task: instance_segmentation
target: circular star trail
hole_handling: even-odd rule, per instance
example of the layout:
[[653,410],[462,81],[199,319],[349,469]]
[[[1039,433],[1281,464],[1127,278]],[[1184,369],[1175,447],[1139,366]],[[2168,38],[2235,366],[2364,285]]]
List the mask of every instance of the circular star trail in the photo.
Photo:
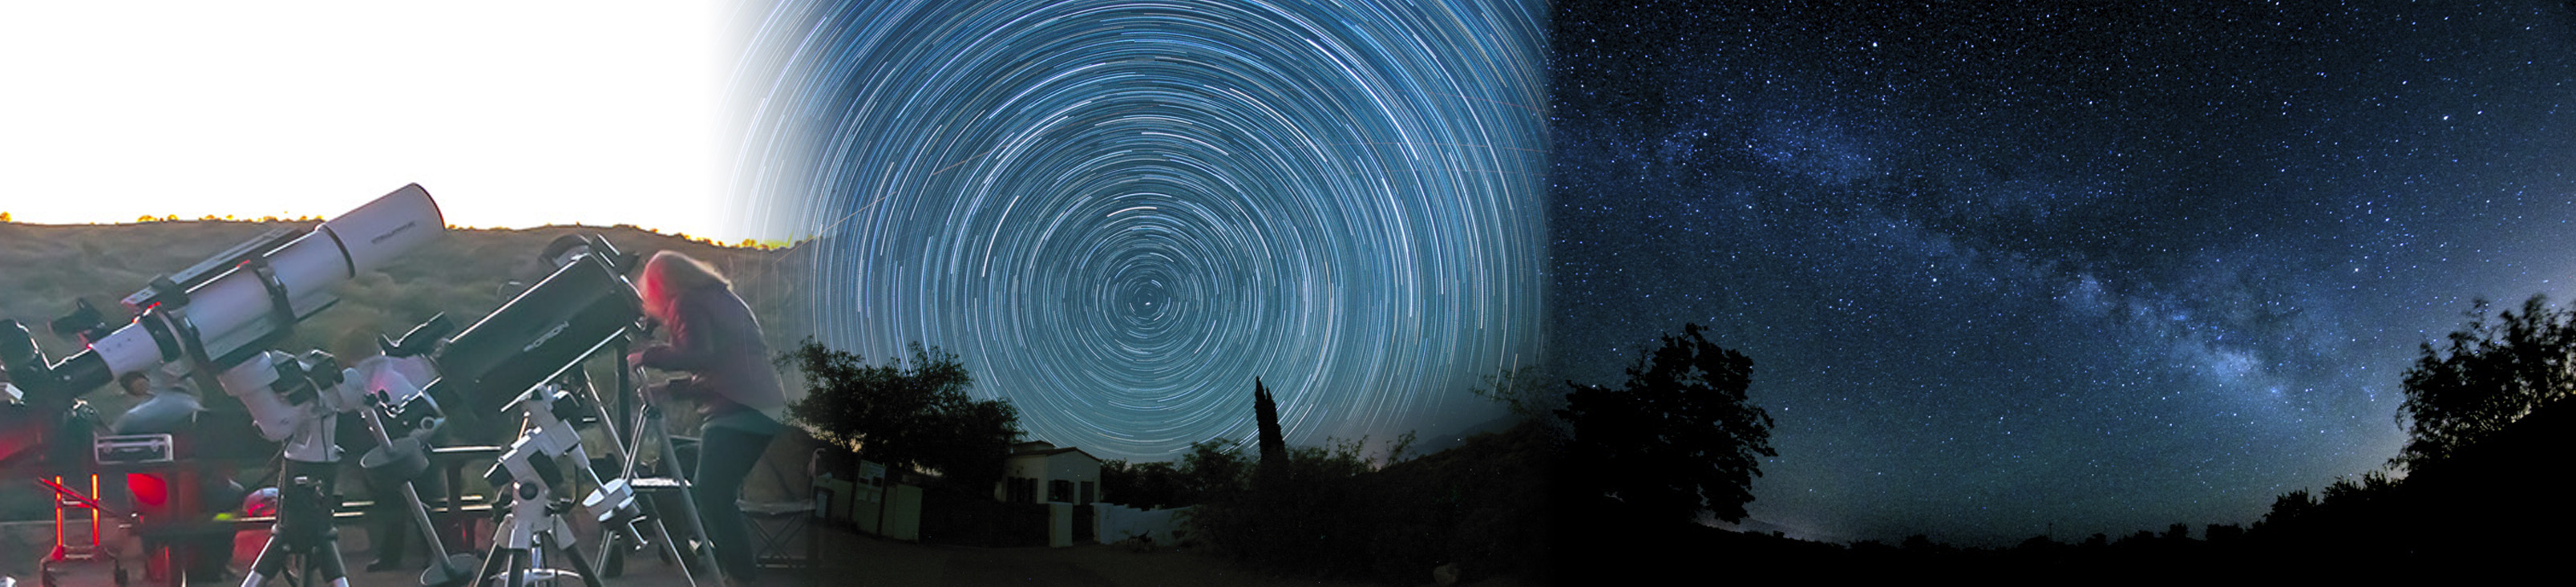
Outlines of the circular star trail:
[[903,356],[913,340],[958,353],[977,379],[977,394],[1011,399],[1032,436],[1113,458],[1168,458],[1192,442],[1251,435],[1250,387],[1257,376],[1278,396],[1291,442],[1399,434],[1476,405],[1462,393],[1485,375],[1537,359],[1543,262],[1544,84],[1539,7],[1512,3],[990,2],[957,3],[781,3],[740,14],[750,45],[734,83],[747,124],[734,188],[760,197],[754,220],[816,237],[813,330],[824,343],[880,361]]

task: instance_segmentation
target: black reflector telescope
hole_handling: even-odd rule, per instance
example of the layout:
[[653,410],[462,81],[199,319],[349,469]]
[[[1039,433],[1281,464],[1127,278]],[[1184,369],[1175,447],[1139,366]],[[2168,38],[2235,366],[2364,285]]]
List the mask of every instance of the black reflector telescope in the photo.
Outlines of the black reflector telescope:
[[642,317],[640,298],[632,285],[602,256],[583,256],[565,264],[545,279],[454,337],[433,358],[441,377],[426,388],[432,396],[468,398],[486,409],[508,405],[519,395],[576,367],[582,360],[621,335]]

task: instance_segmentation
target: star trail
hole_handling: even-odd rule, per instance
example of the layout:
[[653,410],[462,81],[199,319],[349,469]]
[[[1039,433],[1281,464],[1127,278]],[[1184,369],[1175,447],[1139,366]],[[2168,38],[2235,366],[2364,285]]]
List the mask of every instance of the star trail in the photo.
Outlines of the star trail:
[[755,196],[752,221],[816,239],[814,315],[798,316],[824,343],[880,361],[900,357],[913,340],[957,352],[977,379],[976,394],[1011,399],[1033,436],[1109,458],[1167,459],[1194,441],[1252,436],[1250,387],[1258,376],[1277,394],[1291,443],[1440,432],[1466,414],[1493,414],[1465,391],[1496,371],[1540,361],[1544,272],[1545,76],[1542,8],[1534,3],[1242,2],[1173,1],[791,2],[749,8],[736,16],[749,48],[731,84],[744,123],[732,189]]

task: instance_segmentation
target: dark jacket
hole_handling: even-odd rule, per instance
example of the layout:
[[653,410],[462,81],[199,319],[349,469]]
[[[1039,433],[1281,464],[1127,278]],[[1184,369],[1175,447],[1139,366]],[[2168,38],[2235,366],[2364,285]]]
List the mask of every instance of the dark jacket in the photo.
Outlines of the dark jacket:
[[692,386],[706,393],[697,394],[710,417],[727,415],[745,408],[774,415],[785,407],[782,384],[774,368],[758,322],[744,302],[724,285],[714,284],[684,292],[674,306],[670,323],[670,343],[641,350],[640,366],[693,373]]

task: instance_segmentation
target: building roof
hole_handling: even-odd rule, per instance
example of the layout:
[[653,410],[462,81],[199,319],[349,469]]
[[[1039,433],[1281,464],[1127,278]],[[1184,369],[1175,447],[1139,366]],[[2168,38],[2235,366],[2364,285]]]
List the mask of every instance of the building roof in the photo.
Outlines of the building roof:
[[1016,444],[1006,458],[1028,456],[1052,456],[1069,452],[1077,453],[1096,462],[1103,460],[1076,447],[1056,447],[1050,443],[1043,441],[1033,441]]

